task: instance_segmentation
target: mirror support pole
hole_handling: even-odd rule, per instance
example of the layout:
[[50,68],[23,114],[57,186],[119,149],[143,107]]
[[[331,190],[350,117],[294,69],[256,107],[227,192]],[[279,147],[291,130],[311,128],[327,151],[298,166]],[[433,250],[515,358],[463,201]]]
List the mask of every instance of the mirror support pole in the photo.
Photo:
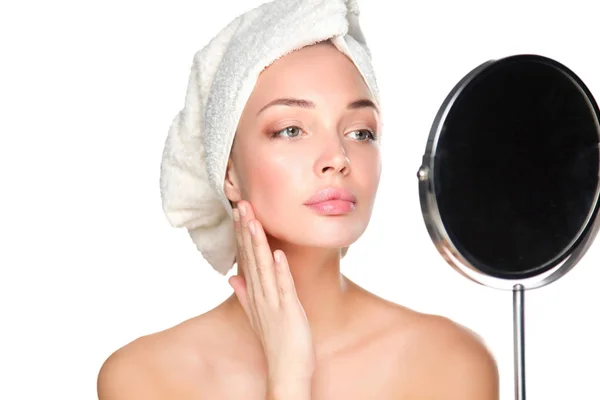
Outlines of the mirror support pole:
[[525,400],[525,349],[524,326],[524,296],[525,290],[523,286],[518,284],[513,287],[513,316],[514,338],[514,366],[515,388],[515,400]]

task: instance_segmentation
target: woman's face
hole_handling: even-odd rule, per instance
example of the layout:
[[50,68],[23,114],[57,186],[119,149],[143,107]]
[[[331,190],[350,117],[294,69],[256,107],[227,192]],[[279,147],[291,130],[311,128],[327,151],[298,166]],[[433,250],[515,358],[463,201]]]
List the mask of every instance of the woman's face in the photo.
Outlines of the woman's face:
[[[380,178],[381,164],[379,143],[380,117],[367,86],[353,63],[330,43],[326,42],[300,49],[282,57],[262,72],[241,116],[231,154],[224,190],[231,201],[248,200],[269,236],[282,241],[302,246],[334,248],[348,246],[359,238],[368,225]],[[307,200],[317,192],[327,188],[342,188],[354,193],[356,200],[353,210],[346,212],[342,209],[333,214],[324,214],[306,205]],[[271,103],[282,99],[294,99],[275,103]]]

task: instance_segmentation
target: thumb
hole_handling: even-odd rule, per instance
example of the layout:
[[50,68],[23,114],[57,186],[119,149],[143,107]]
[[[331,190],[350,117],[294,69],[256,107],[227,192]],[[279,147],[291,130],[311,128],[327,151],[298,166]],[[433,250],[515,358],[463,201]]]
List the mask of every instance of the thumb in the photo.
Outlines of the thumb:
[[228,282],[233,289],[235,293],[237,298],[245,312],[250,321],[252,320],[249,308],[248,309],[246,283],[244,278],[238,275],[234,275],[229,278]]

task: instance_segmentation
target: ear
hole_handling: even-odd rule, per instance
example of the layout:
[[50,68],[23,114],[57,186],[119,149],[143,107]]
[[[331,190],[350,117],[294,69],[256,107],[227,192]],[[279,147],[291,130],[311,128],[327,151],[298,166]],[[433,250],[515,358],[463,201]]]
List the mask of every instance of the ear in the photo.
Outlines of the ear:
[[236,203],[242,200],[241,192],[239,183],[240,181],[232,162],[231,158],[229,158],[225,177],[224,186],[224,192],[226,196],[231,202]]

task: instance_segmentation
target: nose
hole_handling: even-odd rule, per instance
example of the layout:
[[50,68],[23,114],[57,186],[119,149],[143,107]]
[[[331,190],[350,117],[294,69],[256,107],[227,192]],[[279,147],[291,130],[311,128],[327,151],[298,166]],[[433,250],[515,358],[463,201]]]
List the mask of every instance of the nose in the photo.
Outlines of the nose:
[[334,174],[340,173],[344,176],[347,176],[350,172],[350,161],[342,144],[338,139],[335,143],[329,144],[324,150],[315,164],[315,173],[319,176],[323,176],[327,174]]

